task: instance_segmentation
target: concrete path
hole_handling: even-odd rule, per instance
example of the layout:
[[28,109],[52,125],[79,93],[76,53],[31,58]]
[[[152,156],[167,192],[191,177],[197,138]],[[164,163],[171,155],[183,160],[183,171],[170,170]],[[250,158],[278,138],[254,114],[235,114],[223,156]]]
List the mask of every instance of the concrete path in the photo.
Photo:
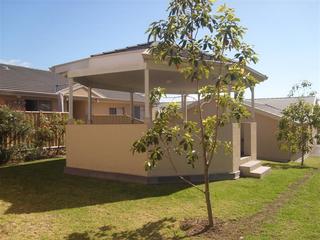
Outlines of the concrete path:
[[310,156],[320,156],[320,145],[315,145],[315,146],[310,154]]

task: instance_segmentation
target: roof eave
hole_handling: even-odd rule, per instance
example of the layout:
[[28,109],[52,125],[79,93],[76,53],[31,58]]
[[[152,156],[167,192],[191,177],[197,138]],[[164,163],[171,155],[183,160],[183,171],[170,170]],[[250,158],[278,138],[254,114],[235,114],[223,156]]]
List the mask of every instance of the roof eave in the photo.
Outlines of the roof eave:
[[10,95],[10,93],[15,94],[19,94],[24,95],[22,94],[37,95],[43,95],[56,96],[59,94],[55,93],[42,92],[32,91],[17,90],[11,89],[0,89],[0,92],[5,94]]

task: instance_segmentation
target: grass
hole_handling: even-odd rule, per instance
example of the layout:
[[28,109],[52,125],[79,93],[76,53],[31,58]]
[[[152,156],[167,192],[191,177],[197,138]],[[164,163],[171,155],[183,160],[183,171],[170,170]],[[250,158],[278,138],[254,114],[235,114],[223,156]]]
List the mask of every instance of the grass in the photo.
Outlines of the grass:
[[[310,240],[312,239],[316,240],[320,239],[320,173],[318,172],[317,174],[313,175],[299,191],[293,199],[283,208],[279,212],[274,218],[274,220],[263,225],[262,232],[259,236],[249,236],[248,239],[264,240],[271,239],[285,239],[300,240],[306,239]],[[308,166],[319,168],[320,158],[313,157],[308,159]]]
[[[206,211],[203,196],[195,189],[182,184],[145,185],[122,183],[65,175],[62,170],[66,162],[62,159],[40,161],[19,165],[0,168],[0,239],[67,239],[71,240],[80,239],[160,239],[174,237],[178,238],[185,236],[178,226],[180,219],[192,217],[206,217]],[[252,215],[271,202],[291,184],[304,176],[307,172],[320,167],[320,158],[311,158],[306,161],[307,167],[301,169],[296,163],[285,164],[264,162],[273,167],[272,173],[263,179],[242,178],[236,181],[223,181],[211,183],[214,209],[214,215],[223,220],[238,219]],[[277,224],[263,225],[263,238],[268,239],[287,239],[285,230],[294,236],[291,228],[299,228],[296,233],[311,239],[315,236],[319,237],[319,227],[312,228],[313,223],[319,223],[319,194],[320,182],[318,173],[301,189],[301,193],[286,206],[275,218]],[[249,236],[253,239],[261,239],[254,236]]]

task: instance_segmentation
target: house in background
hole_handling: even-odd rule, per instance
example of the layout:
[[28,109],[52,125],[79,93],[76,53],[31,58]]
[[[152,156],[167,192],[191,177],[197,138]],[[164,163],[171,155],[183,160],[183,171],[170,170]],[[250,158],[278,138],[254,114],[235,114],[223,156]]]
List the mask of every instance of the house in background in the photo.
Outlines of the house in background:
[[66,87],[66,80],[63,76],[56,75],[48,71],[34,69],[18,66],[4,64],[0,64],[0,105],[7,105],[16,110],[29,111],[62,111],[60,102],[61,99],[58,93],[59,91]]
[[[69,91],[67,79],[61,75],[48,71],[17,66],[5,64],[0,64],[0,105],[6,105],[16,110],[25,111],[37,111],[64,112],[68,112],[68,99]],[[124,92],[93,89],[92,92],[93,103],[92,105],[93,123],[107,123],[116,121],[120,123],[130,123],[132,115],[135,120],[140,120],[144,118],[144,96],[137,94],[132,95],[134,104],[132,108],[130,106],[130,94]],[[73,110],[75,118],[86,121],[88,113],[88,108],[86,99],[88,98],[88,91],[87,87],[76,83],[73,87],[74,102],[74,106]]]
[[[122,123],[131,123],[131,116],[136,121],[143,121],[144,115],[144,97],[140,94],[133,94],[132,98],[133,102],[133,106],[131,108],[130,99],[131,97],[129,93],[117,91],[113,91],[100,89],[91,89],[92,105],[92,118],[91,122],[95,124]],[[84,121],[88,120],[88,112],[90,111],[88,105],[88,101],[87,101],[89,92],[87,87],[80,84],[74,84],[73,89],[73,100],[74,104],[73,109],[73,114],[75,119],[80,119]],[[63,96],[64,102],[63,101],[64,107],[63,108],[68,111],[69,89],[65,88],[61,90],[60,89],[59,94]]]
[[[277,140],[278,127],[279,121],[282,115],[282,111],[291,104],[298,102],[299,98],[311,104],[319,104],[319,100],[315,97],[312,96],[308,97],[304,97],[300,98],[296,97],[270,98],[255,98],[255,117],[257,125],[257,155],[258,159],[270,160],[282,162],[285,162],[297,160],[301,158],[301,154],[291,154],[285,151],[280,150],[278,141]],[[247,105],[250,106],[250,101],[246,100]]]

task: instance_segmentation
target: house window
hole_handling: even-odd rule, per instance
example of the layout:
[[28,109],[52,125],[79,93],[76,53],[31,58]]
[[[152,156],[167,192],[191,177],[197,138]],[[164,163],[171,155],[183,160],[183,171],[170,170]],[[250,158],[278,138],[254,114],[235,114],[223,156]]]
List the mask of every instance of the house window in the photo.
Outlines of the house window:
[[136,119],[140,119],[141,116],[140,111],[140,106],[134,106],[134,118]]
[[109,110],[109,115],[124,115],[125,113],[125,109],[122,107],[118,108],[114,107],[110,107]]
[[51,101],[45,100],[32,100],[28,99],[26,100],[25,101],[25,110],[28,111],[52,111],[52,105]]
[[117,115],[124,115],[124,108],[117,108]]
[[52,108],[51,101],[46,101],[40,100],[42,101],[38,101],[38,110],[41,111],[52,111]]
[[117,109],[115,108],[109,108],[109,115],[116,115],[117,113]]
[[25,110],[28,111],[37,111],[37,100],[25,100]]

